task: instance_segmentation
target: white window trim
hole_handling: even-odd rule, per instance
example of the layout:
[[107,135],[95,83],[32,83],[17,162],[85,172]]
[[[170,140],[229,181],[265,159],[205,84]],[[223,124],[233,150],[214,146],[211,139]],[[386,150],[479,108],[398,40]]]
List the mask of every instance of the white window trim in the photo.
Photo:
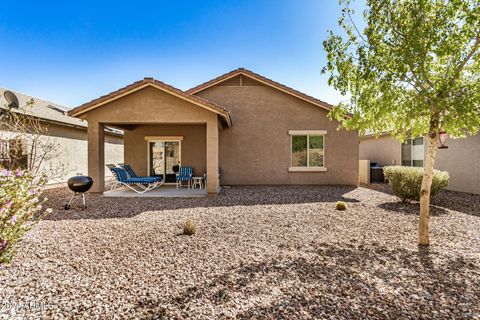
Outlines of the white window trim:
[[145,136],[145,140],[147,141],[162,142],[183,141],[183,136]]
[[328,168],[324,167],[289,167],[288,170],[290,172],[326,172]]
[[324,130],[290,130],[288,131],[289,135],[326,135],[328,131]]
[[[290,165],[288,169],[289,172],[327,172],[326,161],[326,140],[327,130],[289,130],[288,132],[290,136]],[[292,136],[305,135],[307,136],[307,167],[299,166],[292,166]],[[308,154],[309,144],[309,135],[323,135],[323,151],[324,149],[323,158],[323,166],[319,167],[309,167],[309,158]]]

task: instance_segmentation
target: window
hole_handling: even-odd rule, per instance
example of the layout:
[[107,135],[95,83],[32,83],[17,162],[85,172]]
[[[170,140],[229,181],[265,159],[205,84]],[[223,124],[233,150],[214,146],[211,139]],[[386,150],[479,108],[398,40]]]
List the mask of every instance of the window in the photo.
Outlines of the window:
[[289,133],[291,137],[291,163],[288,171],[326,171],[324,151],[325,147],[325,139],[326,131],[322,130],[313,130],[309,131],[299,130],[290,130]]
[[402,145],[402,165],[404,166],[423,167],[424,157],[424,140],[421,136],[420,138],[409,139],[404,143]]

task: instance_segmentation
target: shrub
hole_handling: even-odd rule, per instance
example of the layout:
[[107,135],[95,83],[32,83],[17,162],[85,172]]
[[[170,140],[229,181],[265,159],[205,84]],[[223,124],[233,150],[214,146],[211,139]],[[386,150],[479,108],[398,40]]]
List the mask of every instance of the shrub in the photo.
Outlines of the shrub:
[[[406,202],[414,200],[419,201],[420,199],[420,193],[423,176],[423,168],[399,166],[389,166],[384,168],[384,174],[393,192],[402,202]],[[434,170],[431,191],[431,197],[435,196],[439,191],[448,185],[449,177],[448,173],[443,171]]]
[[192,219],[188,219],[184,222],[183,229],[183,234],[186,235],[194,235],[196,232],[196,226],[193,221]]
[[0,264],[10,262],[14,254],[15,245],[19,242],[24,234],[31,229],[43,214],[47,214],[50,210],[46,210],[40,215],[43,203],[46,199],[40,200],[41,189],[46,181],[42,178],[36,178],[27,172],[23,172],[19,170],[11,171],[4,169],[0,169]]
[[335,206],[336,208],[336,210],[343,211],[347,209],[347,204],[345,202],[341,201],[337,201]]

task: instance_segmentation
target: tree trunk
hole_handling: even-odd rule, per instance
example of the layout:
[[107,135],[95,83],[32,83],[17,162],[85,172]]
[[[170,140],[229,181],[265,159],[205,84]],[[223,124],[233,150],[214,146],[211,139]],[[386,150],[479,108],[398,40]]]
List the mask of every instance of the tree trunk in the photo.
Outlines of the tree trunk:
[[428,147],[425,159],[424,170],[420,194],[420,208],[419,231],[419,245],[425,246],[429,246],[429,214],[431,186],[433,179],[433,172],[437,149],[437,142],[438,128],[436,128],[436,121],[431,123],[430,131],[428,137]]

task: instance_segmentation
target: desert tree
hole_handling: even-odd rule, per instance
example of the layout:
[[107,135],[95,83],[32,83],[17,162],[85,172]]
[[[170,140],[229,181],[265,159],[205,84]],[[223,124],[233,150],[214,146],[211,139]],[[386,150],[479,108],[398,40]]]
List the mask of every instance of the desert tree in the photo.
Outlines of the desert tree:
[[25,105],[18,108],[10,108],[7,106],[0,106],[0,140],[2,143],[0,153],[1,162],[0,166],[10,170],[21,169],[27,170],[34,175],[42,175],[48,178],[55,178],[61,176],[63,170],[62,166],[48,167],[48,163],[54,160],[59,154],[59,145],[54,139],[48,136],[48,127],[45,122],[41,119],[31,114],[28,110],[32,110],[35,106],[34,101],[30,100]]
[[426,137],[427,144],[420,198],[419,245],[429,245],[429,217],[430,193],[439,133],[444,129],[450,136],[459,137],[476,134],[480,126],[480,2],[476,0],[366,0],[366,7],[359,18],[352,9],[350,0],[340,0],[342,12],[338,22],[344,31],[339,35],[331,31],[323,44],[327,54],[327,63],[323,70],[329,74],[329,84],[350,98],[334,108],[330,115],[348,129],[358,129],[361,134],[372,132],[377,136],[388,131],[402,142],[408,137]]

